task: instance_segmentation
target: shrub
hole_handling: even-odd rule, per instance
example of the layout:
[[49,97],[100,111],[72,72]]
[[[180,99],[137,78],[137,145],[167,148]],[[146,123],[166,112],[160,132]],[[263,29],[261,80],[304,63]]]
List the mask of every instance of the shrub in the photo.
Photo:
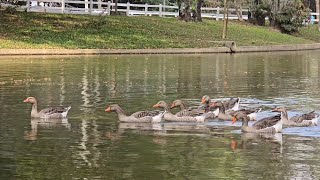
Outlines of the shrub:
[[286,5],[282,7],[281,11],[275,15],[275,23],[276,27],[280,29],[283,32],[288,33],[292,33],[298,31],[298,28],[303,26],[303,23],[307,18],[309,14],[309,10],[306,9],[303,3],[299,0],[292,2],[287,2],[287,4]]

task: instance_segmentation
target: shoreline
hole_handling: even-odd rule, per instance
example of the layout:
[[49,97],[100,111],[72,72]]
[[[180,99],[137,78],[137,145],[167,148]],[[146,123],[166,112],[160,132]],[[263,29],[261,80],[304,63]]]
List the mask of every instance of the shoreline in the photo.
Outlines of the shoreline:
[[262,52],[292,51],[315,50],[320,49],[320,43],[315,43],[311,44],[306,44],[284,45],[279,45],[257,46],[245,46],[237,47],[234,51],[227,47],[200,48],[175,48],[153,49],[0,49],[0,56],[5,56],[28,55],[118,55],[141,54],[198,54],[221,53],[239,53]]

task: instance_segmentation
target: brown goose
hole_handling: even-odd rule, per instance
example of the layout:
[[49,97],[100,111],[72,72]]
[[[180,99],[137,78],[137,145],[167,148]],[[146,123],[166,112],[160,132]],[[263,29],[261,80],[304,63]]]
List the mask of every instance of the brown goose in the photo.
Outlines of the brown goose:
[[249,117],[249,120],[256,120],[256,114],[262,109],[256,110],[251,110],[241,109],[237,111],[232,110],[234,109],[229,109],[227,112],[224,103],[220,102],[222,101],[218,101],[216,102],[212,102],[210,105],[210,107],[219,108],[219,110],[218,119],[225,120],[231,120],[233,115],[237,112],[241,112],[245,114]]
[[277,112],[281,112],[281,115],[283,119],[283,125],[285,125],[287,127],[298,127],[313,126],[317,125],[317,121],[318,121],[319,114],[315,113],[313,111],[309,113],[296,116],[292,117],[289,120],[287,110],[283,107],[278,107],[279,111]]
[[176,100],[172,103],[171,108],[172,109],[176,107],[180,107],[181,109],[182,110],[178,112],[174,115],[180,116],[178,117],[187,116],[196,116],[200,115],[204,113],[204,110],[199,108],[197,109],[192,109],[189,107],[187,105],[183,100],[179,99]]
[[118,114],[118,118],[120,122],[133,122],[150,123],[157,123],[161,122],[161,120],[165,112],[155,111],[139,111],[134,113],[129,116],[126,115],[124,111],[119,105],[115,104],[111,105],[104,110],[107,112],[111,112],[113,111],[117,113]]
[[[251,126],[248,125],[249,119],[249,117],[244,113],[240,111],[241,112],[236,112],[233,116],[232,120],[232,124],[236,122],[238,120],[242,120],[242,125],[241,130],[242,132],[253,133],[276,133],[281,131],[282,129],[282,119],[280,115],[264,118],[256,122]],[[277,109],[272,110],[274,111],[277,112]]]
[[32,105],[31,116],[33,118],[42,118],[47,119],[62,118],[66,118],[67,116],[68,111],[70,110],[71,106],[65,107],[52,107],[46,108],[38,112],[37,107],[37,101],[35,97],[28,97],[28,98],[23,101],[23,102],[28,103],[34,104]]
[[[230,98],[228,101],[224,101],[223,104],[225,108],[225,110],[227,110],[231,109],[235,111],[239,110],[240,102],[240,98]],[[201,100],[201,103],[204,104],[205,111],[207,112],[212,110],[210,106],[211,102],[211,98],[207,95],[204,95]]]
[[179,116],[172,114],[169,107],[167,103],[163,101],[159,101],[158,103],[153,106],[153,107],[157,108],[161,108],[168,112],[166,113],[165,113],[163,118],[167,121],[176,122],[204,122],[208,117],[215,116],[213,115],[215,112],[204,113],[203,115],[195,116],[187,115],[179,117]]

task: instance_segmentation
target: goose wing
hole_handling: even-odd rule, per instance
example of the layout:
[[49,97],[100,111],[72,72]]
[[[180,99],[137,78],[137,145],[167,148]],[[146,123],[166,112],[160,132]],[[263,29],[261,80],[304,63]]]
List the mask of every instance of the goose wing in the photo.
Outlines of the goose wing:
[[233,108],[236,103],[238,102],[239,98],[231,98],[227,101],[223,102],[224,106],[225,106],[226,110],[229,109]]
[[264,129],[270,127],[274,125],[281,119],[281,115],[280,114],[275,116],[269,117],[267,117],[260,120],[254,123],[252,126],[253,127],[259,130],[260,129]]
[[304,120],[312,120],[320,115],[314,112],[316,111],[314,111],[300,115],[294,116],[290,118],[290,121],[292,121],[296,123],[300,123]]
[[157,115],[161,112],[159,111],[139,111],[134,113],[130,116],[132,116],[136,118],[142,118],[147,116],[151,116],[152,117]]
[[68,112],[71,107],[70,106],[68,107],[58,106],[60,107],[52,107],[46,108],[40,111],[39,113],[40,113],[47,115],[57,114],[55,113],[60,114],[67,112]]

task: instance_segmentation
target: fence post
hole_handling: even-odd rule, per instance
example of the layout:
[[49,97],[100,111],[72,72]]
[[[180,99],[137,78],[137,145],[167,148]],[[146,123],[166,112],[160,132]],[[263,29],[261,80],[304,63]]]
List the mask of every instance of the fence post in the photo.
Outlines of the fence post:
[[129,16],[130,14],[130,4],[131,3],[127,2],[127,6],[126,15]]
[[216,16],[216,21],[219,21],[220,7],[217,7]]
[[148,14],[148,4],[145,4],[145,16],[149,15]]
[[107,14],[110,15],[111,15],[110,8],[111,10],[111,3],[112,2],[108,1],[107,10]]
[[98,1],[98,9],[101,9],[102,7],[101,2],[103,1],[99,0]]
[[85,5],[85,12],[88,12],[88,0],[86,0],[84,1]]
[[93,0],[90,0],[90,15],[92,15],[93,4]]
[[159,4],[159,17],[162,17],[162,4]]
[[30,12],[30,0],[27,0],[27,12]]
[[65,0],[61,0],[61,13],[64,14],[65,6]]

